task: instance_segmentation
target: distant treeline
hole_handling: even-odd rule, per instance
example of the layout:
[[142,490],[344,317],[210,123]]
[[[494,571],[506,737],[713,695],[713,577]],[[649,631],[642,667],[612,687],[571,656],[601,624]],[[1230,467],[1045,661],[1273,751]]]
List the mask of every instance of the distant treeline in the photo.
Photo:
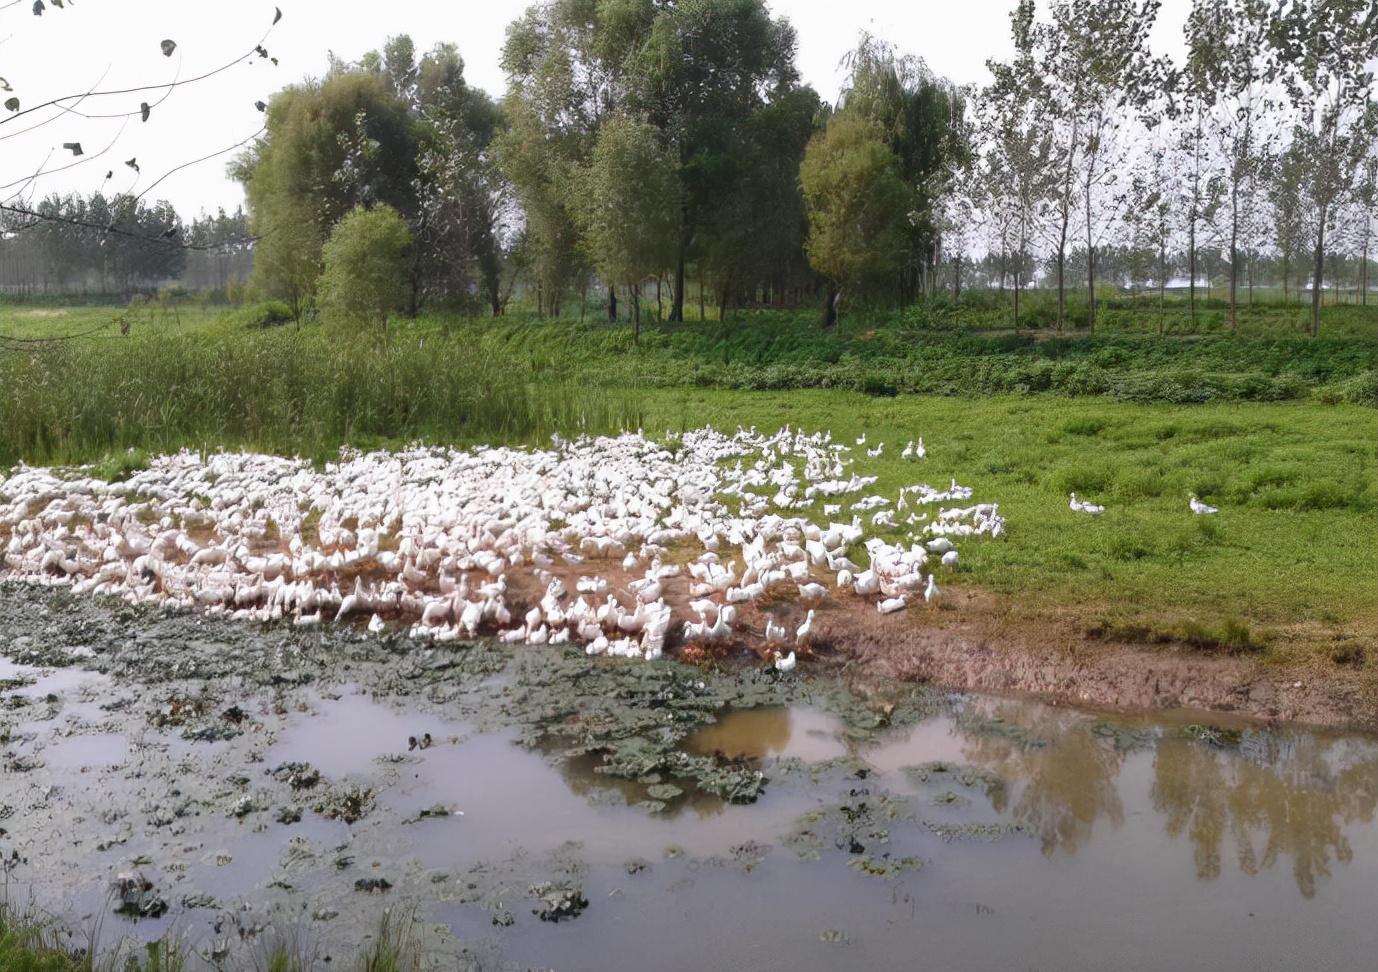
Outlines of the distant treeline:
[[[500,315],[515,293],[542,315],[559,316],[605,306],[611,318],[722,318],[733,306],[817,304],[830,326],[843,306],[899,306],[977,286],[1003,292],[1017,328],[1031,288],[1056,293],[1055,327],[1069,325],[1075,304],[1095,328],[1102,286],[1165,292],[1182,282],[1194,322],[1201,283],[1224,285],[1231,330],[1254,287],[1307,296],[1314,335],[1324,294],[1367,300],[1378,231],[1378,11],[1372,0],[1193,0],[1180,28],[1185,56],[1174,59],[1153,48],[1161,0],[1012,0],[1009,57],[989,60],[989,85],[955,85],[888,41],[865,34],[847,57],[841,95],[829,104],[799,78],[795,29],[761,0],[538,0],[509,26],[500,59],[507,86],[500,100],[469,85],[455,44],[420,52],[405,34],[352,62],[332,57],[327,73],[281,89],[266,105],[266,131],[235,161],[231,172],[245,185],[254,249],[252,287],[301,311],[316,304],[331,252],[339,258],[333,280],[369,285],[351,298],[385,313],[441,304]],[[180,256],[134,246],[139,258],[111,258],[108,235],[82,245],[76,233],[72,257],[42,258],[55,287],[63,273],[118,280],[124,287],[181,273]],[[174,213],[136,203],[117,218],[145,233],[178,239]],[[329,246],[351,212],[387,208],[373,215]],[[6,240],[26,249],[52,249],[26,229]]]
[[223,294],[246,281],[252,266],[252,244],[246,215],[241,209],[232,214],[199,215],[187,225],[168,201],[150,204],[125,196],[108,197],[97,192],[89,197],[52,195],[32,207],[34,215],[0,212],[0,292],[18,295],[47,294],[93,294],[122,296],[170,285]]

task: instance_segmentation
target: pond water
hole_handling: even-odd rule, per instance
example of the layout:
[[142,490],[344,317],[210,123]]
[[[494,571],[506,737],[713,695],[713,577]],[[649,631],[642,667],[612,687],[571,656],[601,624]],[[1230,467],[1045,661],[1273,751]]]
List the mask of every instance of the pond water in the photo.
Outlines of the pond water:
[[[1378,741],[1365,737],[1219,723],[1194,715],[1110,716],[1016,699],[952,696],[931,716],[861,734],[837,713],[805,704],[731,709],[682,741],[685,752],[764,772],[768,784],[755,802],[738,805],[673,781],[611,777],[596,754],[576,758],[522,741],[520,728],[493,728],[444,697],[377,695],[352,682],[214,697],[222,732],[192,732],[174,691],[67,668],[43,669],[0,662],[4,771],[0,778],[0,838],[11,898],[21,888],[46,908],[105,936],[153,937],[173,928],[206,955],[242,940],[304,928],[317,955],[345,955],[371,932],[383,906],[415,908],[435,955],[462,953],[469,966],[580,969],[1363,968],[1378,954]],[[146,874],[169,905],[166,915],[134,922],[110,917],[109,881],[121,871]],[[573,892],[570,920],[541,920],[543,885]],[[486,687],[506,700],[521,686]]]

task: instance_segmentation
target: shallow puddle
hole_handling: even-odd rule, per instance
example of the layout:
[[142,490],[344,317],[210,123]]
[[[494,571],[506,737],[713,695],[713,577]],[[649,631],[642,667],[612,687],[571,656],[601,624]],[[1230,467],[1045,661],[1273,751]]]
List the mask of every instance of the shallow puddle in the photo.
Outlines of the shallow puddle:
[[686,741],[686,749],[702,754],[720,754],[730,759],[796,758],[809,762],[819,762],[848,755],[848,748],[843,738],[844,726],[838,718],[823,712],[801,707],[765,707],[757,709],[733,711],[722,716],[716,723],[697,732]]
[[[1378,952],[1372,889],[1378,886],[1378,741],[1365,737],[1199,723],[1201,717],[1117,718],[1013,699],[958,697],[928,708],[870,710],[838,689],[743,675],[721,711],[707,711],[678,744],[685,756],[766,781],[755,801],[734,803],[663,767],[634,771],[637,740],[654,740],[695,704],[695,673],[643,689],[634,672],[622,681],[626,709],[596,707],[608,688],[539,668],[501,667],[454,651],[349,663],[347,680],[304,686],[275,675],[258,688],[233,677],[145,685],[128,678],[0,664],[4,773],[0,778],[0,843],[10,887],[106,938],[156,936],[174,927],[203,954],[223,948],[247,961],[246,943],[300,931],[321,956],[346,956],[373,931],[384,907],[412,909],[447,932],[434,954],[464,952],[471,967],[536,966],[574,969],[1099,968],[1361,968]],[[136,923],[110,914],[109,884],[120,872],[146,875],[169,910]],[[399,692],[398,671],[430,672],[424,688]]]
[[128,739],[121,733],[97,733],[95,734],[74,736],[44,748],[41,755],[46,766],[55,770],[81,770],[100,767],[113,767],[122,764],[128,757]]

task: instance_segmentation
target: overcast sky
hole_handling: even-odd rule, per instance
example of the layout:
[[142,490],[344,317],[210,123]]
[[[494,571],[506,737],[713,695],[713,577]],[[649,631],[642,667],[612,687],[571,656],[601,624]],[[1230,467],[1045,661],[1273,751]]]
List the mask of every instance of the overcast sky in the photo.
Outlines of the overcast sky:
[[[87,0],[34,18],[31,0],[0,0],[0,72],[25,107],[73,92],[165,83],[175,76],[191,78],[228,62],[257,43],[280,5],[284,16],[264,43],[280,65],[257,59],[203,82],[181,88],[159,105],[160,91],[68,103],[87,114],[138,111],[141,100],[154,103],[148,123],[72,116],[18,135],[49,114],[41,112],[0,125],[0,185],[23,179],[41,167],[53,169],[75,161],[61,144],[79,140],[86,161],[69,170],[3,189],[0,199],[19,191],[143,191],[172,167],[218,151],[255,134],[263,120],[253,103],[292,81],[325,71],[327,50],[352,60],[393,33],[410,33],[421,51],[440,41],[455,41],[464,57],[468,81],[500,96],[505,83],[497,62],[507,25],[529,5],[529,0],[278,0]],[[804,79],[831,100],[840,83],[838,62],[864,29],[885,38],[960,84],[985,80],[984,60],[1009,54],[1008,13],[1015,0],[771,0],[771,9],[793,22],[799,37],[799,65]],[[169,198],[185,216],[242,202],[242,190],[225,176],[225,155],[167,177],[147,198]],[[1158,49],[1177,55],[1181,27],[1189,0],[1165,0],[1155,37]],[[165,37],[179,44],[172,58],[165,58],[158,46]],[[141,173],[123,163],[135,158]]]

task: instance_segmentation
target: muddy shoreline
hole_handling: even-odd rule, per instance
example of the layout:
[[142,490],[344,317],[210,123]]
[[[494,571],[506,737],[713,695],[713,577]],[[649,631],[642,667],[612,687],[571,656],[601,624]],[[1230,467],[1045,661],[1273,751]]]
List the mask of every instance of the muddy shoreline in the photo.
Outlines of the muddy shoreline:
[[[891,682],[924,684],[936,690],[1030,697],[1042,701],[1128,715],[1161,713],[1176,710],[1210,713],[1227,720],[1243,718],[1266,724],[1378,733],[1378,672],[1363,668],[1277,665],[1249,656],[1213,654],[1177,645],[1146,646],[1091,635],[1080,625],[1044,617],[1011,617],[996,594],[948,587],[938,606],[914,605],[900,615],[881,615],[863,598],[830,596],[816,608],[815,635],[799,652],[805,669],[840,675],[863,694]],[[798,622],[799,606],[785,601],[769,601],[743,606],[741,632],[732,641],[712,647],[686,643],[673,630],[668,657],[694,665],[707,663],[735,668],[754,665],[753,654],[767,666],[776,651],[763,637],[767,616]],[[524,612],[538,602],[543,588],[534,576],[516,574],[508,594],[516,613]],[[71,597],[62,586],[50,589],[0,583],[0,596]],[[664,601],[685,614],[690,598],[684,578],[667,581]],[[175,613],[137,611],[114,599],[104,599],[92,608],[128,616],[194,617]],[[580,570],[560,564],[547,572],[574,585]],[[615,590],[625,595],[626,571],[604,570]],[[277,626],[246,625],[246,630],[274,631]]]
[[956,611],[917,612],[909,624],[890,624],[861,609],[820,615],[820,639],[826,639],[844,660],[845,668],[863,677],[928,682],[951,690],[1003,694],[1027,694],[1043,700],[1129,714],[1184,709],[1279,723],[1378,733],[1378,678],[1371,669],[1309,666],[1281,666],[1250,657],[1209,654],[1189,648],[1169,645],[1148,647],[1089,635],[1081,626],[1059,621],[1022,618],[1016,622],[1003,615],[993,595],[954,592]]
[[[997,595],[948,586],[936,607],[917,603],[898,615],[880,615],[866,598],[830,595],[816,608],[815,633],[804,654],[814,664],[834,669],[863,684],[895,680],[930,684],[938,689],[1005,695],[1027,694],[1043,701],[1132,714],[1178,709],[1210,712],[1264,722],[1378,733],[1378,672],[1356,668],[1276,665],[1253,657],[1215,654],[1176,645],[1146,647],[1110,638],[1094,638],[1080,625],[1048,618],[1012,618]],[[785,601],[768,601],[742,607],[742,637],[709,651],[676,642],[668,654],[681,660],[770,658],[771,650],[763,635],[767,615],[798,624],[800,608]],[[540,588],[533,577],[519,577],[511,594],[523,610],[539,598]],[[690,598],[682,578],[666,583],[665,601],[684,614]],[[623,570],[604,570],[615,590],[623,591],[629,577]],[[549,571],[573,586],[579,570],[561,565]]]
[[[244,623],[75,596],[63,589],[0,584],[0,853],[8,879],[78,931],[103,926],[108,940],[181,935],[208,968],[253,968],[264,947],[294,935],[342,968],[388,913],[411,915],[440,969],[605,968],[703,968],[911,968],[919,947],[933,968],[1013,967],[1032,954],[1043,967],[1141,967],[1133,938],[1082,941],[1087,908],[1118,915],[1141,899],[1118,897],[1126,854],[1140,865],[1167,901],[1250,901],[1224,922],[1184,923],[1176,964],[1237,953],[1252,915],[1326,894],[1328,929],[1339,900],[1352,937],[1317,940],[1317,953],[1345,968],[1368,949],[1363,904],[1378,860],[1376,739],[1263,724],[1234,715],[1177,711],[1121,718],[1014,696],[1023,677],[1014,650],[976,643],[971,603],[879,623],[839,602],[824,604],[813,649],[794,674],[758,661],[745,641],[691,663],[590,657],[576,647],[431,642],[337,626]],[[976,659],[993,693],[966,696],[918,679],[960,656]],[[1238,842],[1239,867],[1217,874],[1222,833]],[[109,895],[132,881],[138,892],[121,911]],[[1262,847],[1282,847],[1282,863],[1250,863]],[[1252,943],[1260,960],[1280,944],[1267,936]],[[1058,932],[1030,940],[1034,921]]]

